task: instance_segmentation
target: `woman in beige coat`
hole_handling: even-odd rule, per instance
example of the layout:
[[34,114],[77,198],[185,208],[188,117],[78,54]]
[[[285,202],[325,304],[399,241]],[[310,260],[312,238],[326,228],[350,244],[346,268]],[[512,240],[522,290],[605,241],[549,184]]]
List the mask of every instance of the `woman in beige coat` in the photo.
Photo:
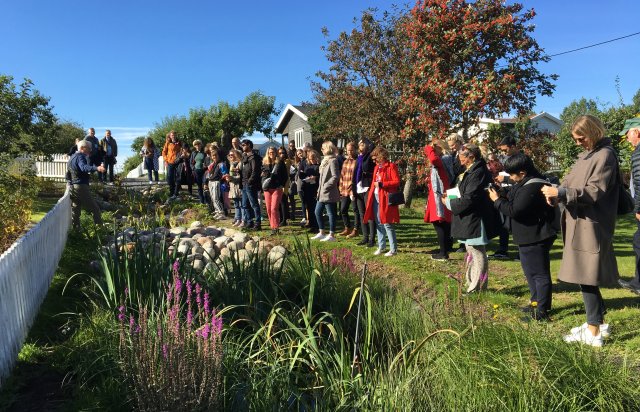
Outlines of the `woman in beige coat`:
[[618,163],[609,139],[604,137],[605,130],[600,120],[589,114],[576,119],[571,129],[574,141],[585,150],[578,157],[576,162],[559,187],[544,186],[541,190],[550,204],[559,202],[565,206],[561,218],[563,239],[564,243],[562,260],[558,275],[560,281],[580,285],[586,310],[587,322],[581,326],[572,329],[570,334],[563,338],[568,342],[580,342],[595,346],[603,346],[603,334],[608,335],[608,325],[604,324],[605,306],[599,287],[617,284],[618,270],[613,248],[613,237],[617,215],[618,191],[617,181]]

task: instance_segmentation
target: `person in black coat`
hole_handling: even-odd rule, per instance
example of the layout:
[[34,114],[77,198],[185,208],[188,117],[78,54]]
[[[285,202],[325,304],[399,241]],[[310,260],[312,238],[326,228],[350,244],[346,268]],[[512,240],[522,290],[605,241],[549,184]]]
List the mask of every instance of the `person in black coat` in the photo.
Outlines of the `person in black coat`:
[[466,294],[486,289],[488,280],[488,260],[486,252],[486,246],[491,238],[498,234],[499,224],[498,216],[485,190],[494,182],[479,149],[476,145],[468,144],[462,147],[458,154],[461,164],[465,169],[459,180],[458,187],[461,196],[451,199],[444,194],[441,201],[452,211],[452,222],[451,235],[465,244],[468,265],[466,272],[467,289]]
[[506,227],[510,227],[514,243],[519,247],[520,261],[531,293],[529,310],[534,320],[548,320],[552,299],[552,283],[550,271],[550,250],[556,237],[557,230],[554,226],[555,210],[547,204],[545,196],[541,192],[542,186],[549,184],[535,167],[531,159],[523,153],[517,153],[506,160],[504,167],[514,185],[508,188],[504,188],[498,192],[493,188],[489,190],[489,195],[496,209],[506,217]]
[[[352,188],[355,201],[355,209],[359,216],[364,216],[368,197],[369,190],[373,190],[372,186],[373,174],[376,167],[376,162],[370,157],[374,147],[372,142],[365,138],[361,138],[358,144],[359,153],[353,175]],[[357,245],[366,245],[372,248],[375,244],[376,225],[375,220],[366,221],[362,220],[361,223],[363,238]]]

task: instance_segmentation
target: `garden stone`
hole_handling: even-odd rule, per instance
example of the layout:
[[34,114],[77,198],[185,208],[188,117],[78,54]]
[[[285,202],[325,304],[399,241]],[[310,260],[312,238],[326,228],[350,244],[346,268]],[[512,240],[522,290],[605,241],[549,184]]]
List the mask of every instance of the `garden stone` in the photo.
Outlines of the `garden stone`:
[[184,235],[182,234],[186,233],[186,228],[181,226],[180,226],[170,229],[170,233],[174,234],[175,235]]
[[197,271],[202,271],[205,267],[205,262],[201,259],[197,259],[193,261],[193,269]]
[[190,227],[191,229],[196,228],[202,228],[204,225],[199,221],[195,221],[191,223]]
[[229,258],[231,255],[231,251],[227,248],[225,248],[220,250],[220,255],[219,253],[220,258]]
[[244,246],[244,244],[242,241],[238,241],[234,240],[227,245],[227,250],[228,248],[231,252],[243,250]]
[[190,247],[189,245],[185,243],[181,243],[178,248],[177,251],[181,254],[185,254],[189,252],[191,248]]
[[204,233],[208,236],[215,237],[221,236],[222,232],[221,230],[217,228],[212,226],[209,226],[204,229]]
[[242,243],[244,245],[248,240],[249,242],[250,238],[246,233],[237,232],[239,233],[237,233],[233,235],[233,239],[234,241]]
[[204,247],[204,245],[211,243],[212,243],[211,239],[208,237],[205,236],[201,236],[197,238],[194,237],[194,241],[195,239],[198,243],[199,244]]
[[238,263],[244,263],[249,260],[250,260],[251,256],[249,252],[246,250],[243,249],[238,251],[237,260],[238,258]]
[[193,234],[192,239],[197,241],[199,239],[205,237],[202,234],[198,233],[194,235]]
[[245,249],[250,251],[254,251],[258,245],[258,243],[253,240],[249,240],[245,245]]
[[193,246],[191,250],[191,253],[194,254],[201,254],[205,251],[204,250],[201,246]]
[[221,236],[214,239],[215,244],[219,247],[217,248],[221,249],[224,248],[231,240],[231,238],[226,236]]
[[169,256],[173,256],[173,255],[175,251],[175,246],[170,246],[167,248],[167,252]]
[[233,237],[236,233],[240,233],[237,230],[229,228],[225,228],[224,231],[224,235],[229,237]]
[[218,254],[217,249],[213,248],[215,247],[210,247],[208,248],[204,248],[203,250],[203,254],[207,260],[214,260],[217,256]]

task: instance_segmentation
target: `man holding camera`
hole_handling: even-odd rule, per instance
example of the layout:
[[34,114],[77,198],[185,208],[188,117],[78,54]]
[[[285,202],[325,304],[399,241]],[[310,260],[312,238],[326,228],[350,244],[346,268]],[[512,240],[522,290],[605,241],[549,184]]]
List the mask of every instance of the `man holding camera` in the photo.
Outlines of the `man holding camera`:
[[100,173],[104,173],[106,169],[102,166],[96,166],[89,164],[88,159],[91,153],[92,147],[91,141],[83,140],[77,143],[78,151],[71,156],[67,165],[67,180],[70,185],[70,194],[72,205],[72,225],[74,229],[80,229],[80,219],[81,207],[93,214],[94,223],[98,225],[102,225],[101,211],[97,204],[91,195],[89,188],[90,173],[97,171]]

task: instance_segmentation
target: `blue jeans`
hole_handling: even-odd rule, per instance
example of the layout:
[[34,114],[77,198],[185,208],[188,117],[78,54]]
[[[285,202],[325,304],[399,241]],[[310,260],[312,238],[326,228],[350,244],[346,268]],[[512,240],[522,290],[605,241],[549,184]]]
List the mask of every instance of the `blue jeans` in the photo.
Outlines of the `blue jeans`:
[[260,206],[258,200],[258,195],[257,190],[250,188],[242,188],[242,203],[243,211],[245,215],[244,222],[246,223],[250,223],[254,221],[259,225],[261,222],[261,215]]
[[234,221],[244,221],[244,211],[242,207],[242,197],[238,197],[240,198],[233,198],[234,209],[235,211],[234,217]]
[[322,214],[323,208],[327,211],[327,213],[329,220],[329,230],[331,233],[335,233],[336,221],[336,202],[323,202],[317,201],[315,209],[315,215],[319,230],[324,230],[324,223]]
[[378,246],[380,250],[384,250],[386,247],[386,237],[389,237],[390,249],[391,252],[397,252],[397,248],[396,237],[395,229],[393,225],[388,223],[383,224],[380,222],[379,213],[378,195],[374,193],[373,209],[373,213],[375,217],[376,227],[378,242]]
[[197,185],[198,189],[198,193],[199,199],[201,204],[205,204],[204,190],[203,189],[204,179],[205,169],[194,169],[195,182]]

